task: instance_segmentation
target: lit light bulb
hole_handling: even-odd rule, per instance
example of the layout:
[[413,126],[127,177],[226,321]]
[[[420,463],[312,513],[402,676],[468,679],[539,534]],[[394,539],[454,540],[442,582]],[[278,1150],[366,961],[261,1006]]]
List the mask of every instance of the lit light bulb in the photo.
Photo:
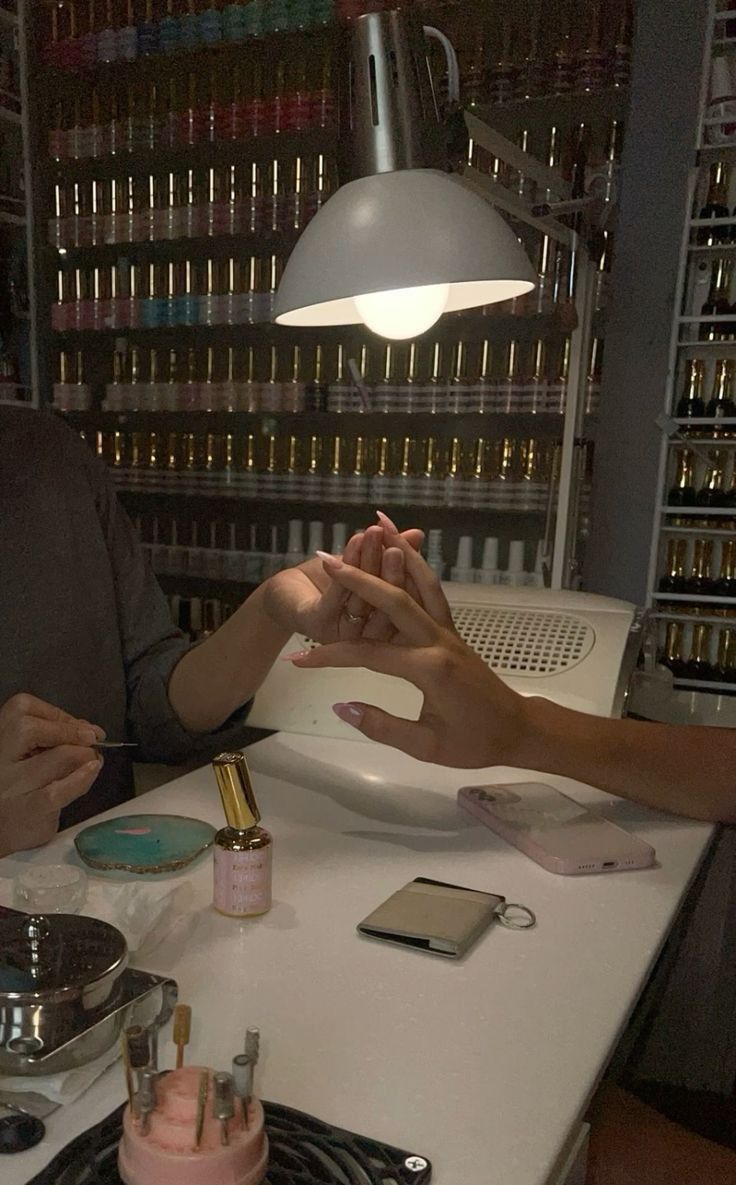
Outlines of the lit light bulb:
[[429,329],[445,311],[449,294],[449,284],[445,283],[382,291],[353,297],[359,315],[368,328],[377,334],[387,338],[399,340],[414,338]]

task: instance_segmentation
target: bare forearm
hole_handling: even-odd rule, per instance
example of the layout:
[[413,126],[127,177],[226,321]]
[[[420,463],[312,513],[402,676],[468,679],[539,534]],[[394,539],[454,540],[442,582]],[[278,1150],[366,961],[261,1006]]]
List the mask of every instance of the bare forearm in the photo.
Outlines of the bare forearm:
[[514,764],[574,778],[620,796],[636,800],[648,806],[703,820],[730,822],[736,821],[736,731],[730,730],[601,718],[567,710],[544,699],[526,699],[523,712],[525,720],[514,754]]
[[278,625],[265,610],[265,586],[260,586],[211,637],[185,654],[174,669],[169,684],[169,699],[180,720],[189,730],[203,732],[219,727],[241,705],[254,695],[290,635],[289,631]]

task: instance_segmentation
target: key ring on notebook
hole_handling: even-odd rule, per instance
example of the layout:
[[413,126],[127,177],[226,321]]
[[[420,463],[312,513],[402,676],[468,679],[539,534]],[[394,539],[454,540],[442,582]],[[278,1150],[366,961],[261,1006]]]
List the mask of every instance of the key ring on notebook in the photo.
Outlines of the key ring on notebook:
[[[536,926],[536,917],[533,911],[522,904],[504,902],[495,910],[495,915],[498,921],[507,928],[514,930],[522,930]],[[516,914],[509,915],[509,911],[517,911]]]

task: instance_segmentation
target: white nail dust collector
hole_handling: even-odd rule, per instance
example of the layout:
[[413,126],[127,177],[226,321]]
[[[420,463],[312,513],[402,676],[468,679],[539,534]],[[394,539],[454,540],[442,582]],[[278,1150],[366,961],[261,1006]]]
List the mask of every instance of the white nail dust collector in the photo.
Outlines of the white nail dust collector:
[[[544,696],[560,705],[602,716],[621,716],[643,640],[643,614],[633,604],[592,594],[568,591],[449,583],[443,585],[459,633],[509,686],[522,694]],[[355,700],[376,704],[389,712],[412,719],[419,715],[421,692],[404,680],[360,669],[297,670],[290,664],[277,662],[257,695],[248,722],[257,727],[318,736],[360,739],[362,735],[340,721],[330,709],[334,702]],[[289,653],[314,644],[297,634],[290,639],[283,653]]]

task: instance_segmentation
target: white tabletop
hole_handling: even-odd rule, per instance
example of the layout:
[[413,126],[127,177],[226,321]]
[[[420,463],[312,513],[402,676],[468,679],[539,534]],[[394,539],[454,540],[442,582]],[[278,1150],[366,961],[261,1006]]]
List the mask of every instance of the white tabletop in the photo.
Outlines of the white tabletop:
[[[428,1156],[434,1164],[433,1185],[545,1185],[577,1125],[650,970],[708,844],[711,827],[654,814],[562,778],[545,778],[583,802],[605,803],[608,816],[655,845],[659,866],[646,871],[572,878],[551,875],[457,810],[454,792],[465,782],[529,780],[524,771],[451,771],[421,764],[377,745],[279,734],[248,750],[256,782],[265,824],[274,836],[274,908],[264,918],[244,923],[215,914],[211,906],[211,862],[207,857],[186,874],[195,894],[187,937],[176,931],[160,946],[146,968],[174,976],[195,1017],[188,1060],[227,1068],[248,1024],[259,1025],[263,1034],[258,1093],[348,1128]],[[419,874],[496,892],[535,909],[539,925],[526,933],[492,927],[461,963],[359,938],[355,924],[394,890]],[[30,1152],[3,1159],[2,1185],[23,1185],[72,1137],[101,1119],[124,1098],[122,1072],[114,1065],[79,1102],[48,1118],[46,1141]],[[146,812],[191,814],[222,825],[219,801],[211,771],[205,767],[145,796],[136,806]],[[0,860],[0,876],[12,876],[27,860],[56,861],[71,849],[71,831],[42,852]],[[170,1064],[171,1045],[162,1042],[162,1064]]]

